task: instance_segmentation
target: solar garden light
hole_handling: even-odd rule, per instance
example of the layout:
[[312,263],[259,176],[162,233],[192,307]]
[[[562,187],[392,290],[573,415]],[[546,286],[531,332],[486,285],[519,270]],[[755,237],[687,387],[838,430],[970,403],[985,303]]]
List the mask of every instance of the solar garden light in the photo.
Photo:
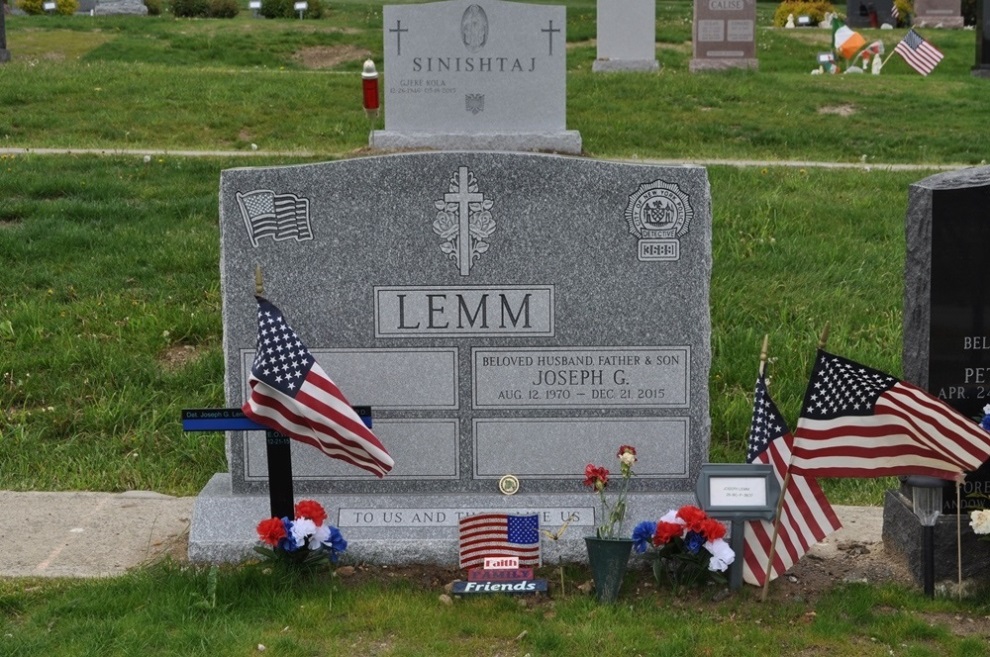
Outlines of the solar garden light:
[[906,478],[906,483],[911,487],[913,511],[920,521],[923,527],[922,566],[924,594],[930,598],[934,598],[934,529],[942,508],[944,483],[942,479],[924,476],[912,475]]

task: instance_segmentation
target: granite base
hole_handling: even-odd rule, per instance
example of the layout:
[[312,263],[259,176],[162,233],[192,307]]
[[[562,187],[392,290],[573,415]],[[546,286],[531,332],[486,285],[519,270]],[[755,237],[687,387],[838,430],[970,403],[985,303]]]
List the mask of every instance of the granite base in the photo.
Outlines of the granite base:
[[719,71],[733,69],[750,69],[755,70],[759,68],[758,59],[714,59],[696,58],[689,61],[689,72]]
[[657,71],[661,68],[658,60],[654,59],[632,60],[610,59],[596,59],[593,64],[592,72],[646,72]]
[[[506,496],[497,494],[361,495],[305,496],[322,503],[329,513],[331,523],[340,527],[348,543],[348,561],[383,565],[432,564],[456,566],[458,559],[458,529],[456,521],[418,526],[355,526],[355,508],[369,515],[409,515],[425,509],[452,511],[509,511],[579,508],[599,512],[594,494],[521,494]],[[259,544],[255,530],[257,522],[270,516],[268,495],[233,495],[229,473],[217,473],[195,499],[188,549],[189,561],[200,563],[236,563],[254,556],[253,548]],[[543,559],[545,564],[587,562],[584,537],[593,534],[593,519],[587,516],[566,528],[558,541],[543,537]],[[655,519],[670,509],[696,502],[693,494],[677,493],[630,494],[625,532],[629,533],[640,520]],[[552,533],[560,528],[561,523],[555,519],[549,523],[542,523],[542,528]],[[348,518],[341,518],[341,509],[346,509]]]
[[0,49],[0,63],[2,63],[10,61],[11,57],[10,51],[5,49]]
[[[923,526],[913,511],[911,500],[899,490],[888,490],[885,496],[882,537],[885,549],[902,557],[919,585],[923,585],[923,565],[922,554]],[[955,582],[958,578],[957,515],[941,515],[936,522],[934,541],[934,582],[947,581]],[[969,525],[969,517],[964,515],[961,519],[962,555],[962,579],[973,579],[982,582],[990,581],[990,543],[979,540]]]
[[579,131],[563,131],[555,133],[479,134],[464,134],[406,133],[384,130],[372,132],[369,141],[371,148],[378,150],[391,151],[424,149],[442,151],[454,151],[467,150],[492,151],[537,152],[579,155],[582,151],[582,140]]

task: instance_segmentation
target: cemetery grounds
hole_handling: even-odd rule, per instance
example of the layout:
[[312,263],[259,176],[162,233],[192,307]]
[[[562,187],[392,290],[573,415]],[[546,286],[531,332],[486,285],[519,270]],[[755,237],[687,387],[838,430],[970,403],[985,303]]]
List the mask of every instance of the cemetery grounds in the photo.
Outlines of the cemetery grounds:
[[[360,106],[358,75],[365,56],[381,60],[381,5],[335,3],[321,21],[255,20],[245,8],[236,20],[177,21],[170,17],[7,17],[6,29],[13,60],[0,69],[0,146],[0,161],[0,373],[0,490],[147,490],[193,496],[214,472],[226,470],[222,441],[180,432],[179,410],[223,404],[216,192],[220,169],[315,161],[366,154],[368,122]],[[984,164],[990,145],[985,123],[990,87],[969,75],[975,39],[971,31],[924,30],[947,58],[925,79],[894,56],[880,76],[810,76],[818,50],[828,50],[828,31],[758,29],[759,71],[689,75],[691,4],[658,2],[658,74],[593,75],[594,2],[568,3],[568,127],[581,131],[588,156],[708,163],[713,199],[712,461],[742,461],[760,341],[769,333],[773,395],[788,421],[795,421],[820,329],[830,321],[832,349],[886,371],[899,373],[906,188],[942,167]],[[286,573],[260,566],[201,570],[183,563],[180,545],[169,559],[119,578],[93,582],[10,580],[0,581],[0,646],[5,654],[247,654],[265,648],[273,654],[758,654],[987,654],[990,620],[985,594],[927,601],[883,553],[852,538],[829,559],[805,559],[794,571],[796,582],[777,582],[765,606],[750,589],[723,599],[710,589],[676,596],[637,571],[616,608],[600,608],[576,590],[588,577],[579,566],[565,570],[566,595],[537,601],[502,598],[443,604],[438,598],[455,572],[441,568],[391,569],[354,565],[338,577]],[[879,505],[890,480],[824,481],[832,503]],[[122,151],[111,155],[24,153],[18,149]],[[902,32],[863,31],[892,50]],[[759,25],[768,27],[775,4],[759,4]],[[852,570],[866,572],[868,584],[844,581]],[[179,151],[215,151],[212,157],[185,157]]]

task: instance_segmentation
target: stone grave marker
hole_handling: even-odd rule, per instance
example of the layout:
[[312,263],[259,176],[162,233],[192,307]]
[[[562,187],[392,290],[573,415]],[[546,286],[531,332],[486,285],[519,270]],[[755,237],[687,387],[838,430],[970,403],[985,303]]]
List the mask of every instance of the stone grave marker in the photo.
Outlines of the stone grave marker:
[[936,27],[961,29],[964,25],[964,19],[961,12],[961,0],[917,0],[914,4],[915,13],[912,17],[912,24],[917,27]]
[[845,24],[851,28],[876,28],[885,23],[893,25],[897,22],[892,16],[891,12],[893,5],[893,0],[847,0]]
[[[227,406],[242,404],[256,339],[253,279],[256,264],[264,272],[266,292],[352,404],[372,407],[375,432],[395,460],[395,469],[381,480],[293,441],[292,450],[295,498],[313,497],[326,507],[360,559],[388,563],[430,561],[456,564],[458,519],[486,511],[539,514],[541,528],[552,532],[571,519],[560,540],[544,545],[545,560],[584,557],[583,535],[591,534],[600,510],[596,495],[582,485],[585,465],[592,462],[618,472],[617,447],[626,443],[638,449],[627,527],[694,500],[694,483],[708,454],[709,432],[711,205],[706,171],[701,167],[622,164],[561,156],[494,152],[432,152],[364,158],[310,165],[226,170],[221,175],[221,266]],[[268,515],[264,432],[228,433],[229,472],[216,474],[197,499],[190,539],[190,558],[199,561],[237,560],[251,553],[256,523]],[[518,484],[499,486],[511,474]]]
[[378,149],[404,149],[408,148],[549,151],[578,154],[582,151],[580,133],[566,130],[566,7],[491,0],[451,0],[421,4],[386,5],[383,10],[385,127],[372,132],[369,145]]
[[976,77],[990,77],[990,0],[977,0],[976,40],[976,59],[975,64],[971,72]]
[[[990,237],[990,224],[986,220],[986,208],[990,201],[990,166],[937,174],[911,185],[906,223],[907,244],[905,279],[903,367],[905,380],[924,388],[976,422],[983,416],[982,408],[990,402],[990,271],[983,267],[984,255],[982,247]],[[884,518],[884,537],[901,550],[913,550],[920,545],[920,524],[912,512],[910,492],[906,486],[886,494]],[[936,554],[944,555],[936,563],[936,579],[956,579],[956,492],[953,483],[944,486],[943,514],[936,527]],[[962,493],[962,513],[990,506],[990,468],[986,465],[967,477]],[[990,552],[979,544],[963,518],[964,576],[986,571],[990,561]],[[908,557],[920,560],[920,547]]]
[[756,0],[694,0],[693,39],[693,57],[688,65],[691,72],[737,68],[758,69],[755,47]]
[[656,0],[598,0],[596,33],[597,49],[597,57],[593,65],[593,72],[632,71],[654,71],[659,69],[659,63],[656,58]]

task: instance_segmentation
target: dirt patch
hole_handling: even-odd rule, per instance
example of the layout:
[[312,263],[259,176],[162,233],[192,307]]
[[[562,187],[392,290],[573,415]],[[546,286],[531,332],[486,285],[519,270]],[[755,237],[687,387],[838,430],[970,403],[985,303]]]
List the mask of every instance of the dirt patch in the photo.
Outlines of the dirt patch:
[[168,348],[158,360],[165,371],[174,372],[184,367],[188,364],[198,359],[200,355],[200,351],[196,346],[190,345],[173,345]]
[[362,62],[373,55],[369,50],[350,45],[340,45],[338,46],[315,46],[303,48],[292,55],[293,60],[300,62],[306,69],[327,69],[334,68],[344,63],[353,61]]
[[830,114],[842,116],[850,116],[854,114],[858,111],[852,104],[843,104],[841,105],[825,106],[821,107],[816,111],[820,114]]

